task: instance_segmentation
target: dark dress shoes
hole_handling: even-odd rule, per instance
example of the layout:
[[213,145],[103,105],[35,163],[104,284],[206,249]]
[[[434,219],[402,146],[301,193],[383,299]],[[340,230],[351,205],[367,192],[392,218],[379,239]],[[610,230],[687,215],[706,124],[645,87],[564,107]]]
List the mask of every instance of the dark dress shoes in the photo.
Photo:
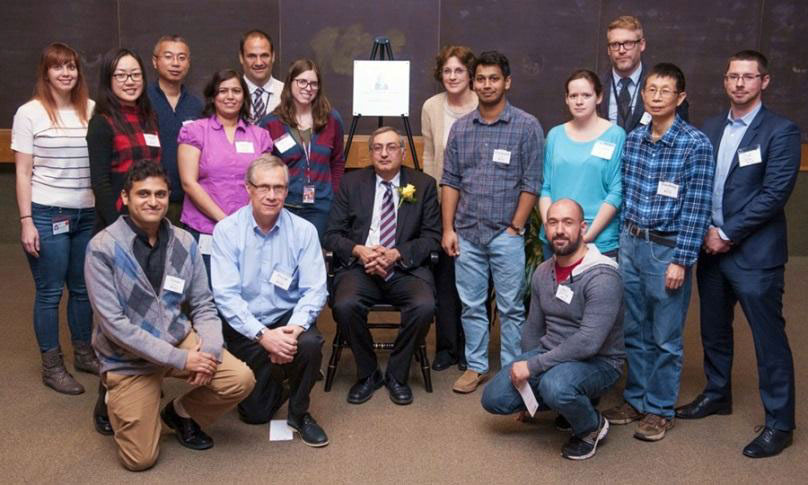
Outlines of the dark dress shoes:
[[676,408],[675,413],[676,417],[680,419],[700,419],[714,414],[723,415],[728,415],[732,413],[732,405],[731,400],[711,398],[701,394],[690,403],[680,407]]
[[173,400],[165,406],[161,414],[162,419],[169,427],[175,431],[178,440],[180,444],[190,449],[197,450],[204,450],[214,447],[213,439],[203,431],[197,423],[191,418],[184,418],[178,415],[174,409]]
[[793,431],[783,431],[765,427],[759,435],[743,449],[743,455],[752,458],[764,458],[777,455],[787,447],[791,445],[793,441]]
[[467,362],[465,356],[461,356],[458,360],[457,368],[464,373],[467,369]]
[[365,402],[371,398],[374,392],[384,384],[384,380],[380,371],[377,368],[369,377],[359,380],[350,388],[347,401],[352,404],[360,404]]
[[300,417],[296,417],[290,416],[287,420],[287,425],[299,433],[303,442],[307,445],[313,447],[322,447],[328,445],[328,439],[326,434],[323,430],[309,413],[306,413]]
[[458,364],[458,359],[450,354],[448,351],[440,351],[436,353],[432,366],[433,371],[441,371],[446,369],[453,365]]
[[399,383],[395,378],[390,375],[386,375],[385,384],[389,392],[391,401],[399,405],[407,405],[412,403],[413,399],[413,395],[410,387],[406,384]]
[[98,397],[93,413],[93,420],[96,431],[101,434],[106,436],[110,436],[114,434],[108,415],[107,406],[105,402],[106,389],[103,385],[99,384]]

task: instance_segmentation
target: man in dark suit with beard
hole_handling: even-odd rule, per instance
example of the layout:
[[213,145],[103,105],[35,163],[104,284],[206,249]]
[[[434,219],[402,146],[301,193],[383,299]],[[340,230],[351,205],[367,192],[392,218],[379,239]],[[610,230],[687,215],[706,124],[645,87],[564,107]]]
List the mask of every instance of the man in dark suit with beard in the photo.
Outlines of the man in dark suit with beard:
[[786,221],[784,207],[795,185],[800,163],[800,131],[793,122],[770,111],[762,103],[762,94],[770,82],[767,59],[757,51],[742,51],[729,58],[723,85],[730,100],[730,110],[705,122],[703,130],[713,144],[716,163],[711,224],[704,239],[697,272],[700,299],[701,331],[704,350],[704,366],[707,382],[703,392],[692,402],[677,409],[675,414],[681,419],[698,419],[713,414],[730,414],[732,410],[731,373],[733,354],[733,309],[738,301],[751,327],[757,361],[760,393],[765,411],[765,425],[762,432],[742,450],[746,457],[759,458],[776,455],[792,443],[795,415],[794,365],[786,333],[782,309],[784,286],[784,266],[788,257]]

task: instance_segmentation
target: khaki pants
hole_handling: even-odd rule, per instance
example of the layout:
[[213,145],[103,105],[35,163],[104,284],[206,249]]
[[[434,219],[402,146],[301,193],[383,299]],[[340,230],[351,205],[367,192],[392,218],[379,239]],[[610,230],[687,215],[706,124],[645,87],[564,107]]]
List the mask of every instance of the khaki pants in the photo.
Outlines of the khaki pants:
[[[158,457],[161,426],[159,415],[161,384],[164,377],[188,378],[189,372],[167,368],[151,375],[125,375],[107,372],[104,378],[108,393],[108,409],[110,422],[115,434],[114,438],[122,464],[128,469],[134,471],[144,470],[153,466]],[[208,386],[195,387],[179,398],[183,407],[200,426],[205,427],[233,407],[252,391],[255,381],[251,368],[223,349],[222,360]],[[196,348],[198,338],[193,330],[178,347],[184,349]]]

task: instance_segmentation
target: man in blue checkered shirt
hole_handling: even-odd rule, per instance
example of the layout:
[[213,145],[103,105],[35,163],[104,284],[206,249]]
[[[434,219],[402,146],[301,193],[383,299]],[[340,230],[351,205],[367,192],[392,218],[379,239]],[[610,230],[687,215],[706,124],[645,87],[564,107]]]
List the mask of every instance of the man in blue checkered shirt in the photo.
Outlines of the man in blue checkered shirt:
[[493,280],[501,329],[501,363],[504,367],[520,354],[521,328],[525,320],[525,311],[522,299],[525,262],[524,239],[525,225],[536,202],[541,184],[544,140],[543,130],[535,117],[511,105],[505,97],[511,83],[509,62],[505,56],[495,50],[481,53],[474,67],[474,89],[479,98],[479,107],[453,124],[447,141],[441,187],[443,233],[442,246],[449,256],[455,257],[457,290],[462,304],[462,324],[465,336],[465,352],[468,368],[452,388],[457,393],[471,393],[484,380],[489,369],[488,356],[489,329],[486,307],[490,272]]
[[624,196],[619,258],[625,289],[626,311],[624,325],[628,371],[623,405],[603,412],[612,424],[626,424],[640,419],[634,437],[646,441],[659,441],[674,424],[674,406],[677,401],[683,354],[682,331],[690,299],[691,285],[691,267],[695,263],[710,219],[714,170],[711,143],[704,134],[682,120],[675,110],[685,99],[685,79],[681,70],[673,64],[662,63],[654,66],[646,78],[642,92],[645,109],[644,124],[630,133],[625,144],[622,167]]

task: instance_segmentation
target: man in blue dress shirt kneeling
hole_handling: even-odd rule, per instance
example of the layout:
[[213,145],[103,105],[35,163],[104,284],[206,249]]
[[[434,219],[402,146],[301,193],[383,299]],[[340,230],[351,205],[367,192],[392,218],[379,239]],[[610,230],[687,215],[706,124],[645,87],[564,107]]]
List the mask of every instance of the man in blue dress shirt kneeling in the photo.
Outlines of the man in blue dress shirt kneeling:
[[[306,445],[320,447],[329,444],[326,434],[309,413],[310,393],[318,375],[322,358],[323,337],[313,325],[327,298],[325,266],[317,232],[313,224],[283,209],[288,187],[288,173],[286,165],[277,157],[267,154],[253,161],[247,171],[245,180],[251,203],[216,224],[213,236],[211,278],[216,303],[226,323],[222,329],[229,351],[248,364],[256,376],[256,385],[252,393],[237,406],[242,421],[252,424],[267,423],[288,397],[289,401],[288,425],[300,434]],[[289,391],[282,383],[288,379]]]

